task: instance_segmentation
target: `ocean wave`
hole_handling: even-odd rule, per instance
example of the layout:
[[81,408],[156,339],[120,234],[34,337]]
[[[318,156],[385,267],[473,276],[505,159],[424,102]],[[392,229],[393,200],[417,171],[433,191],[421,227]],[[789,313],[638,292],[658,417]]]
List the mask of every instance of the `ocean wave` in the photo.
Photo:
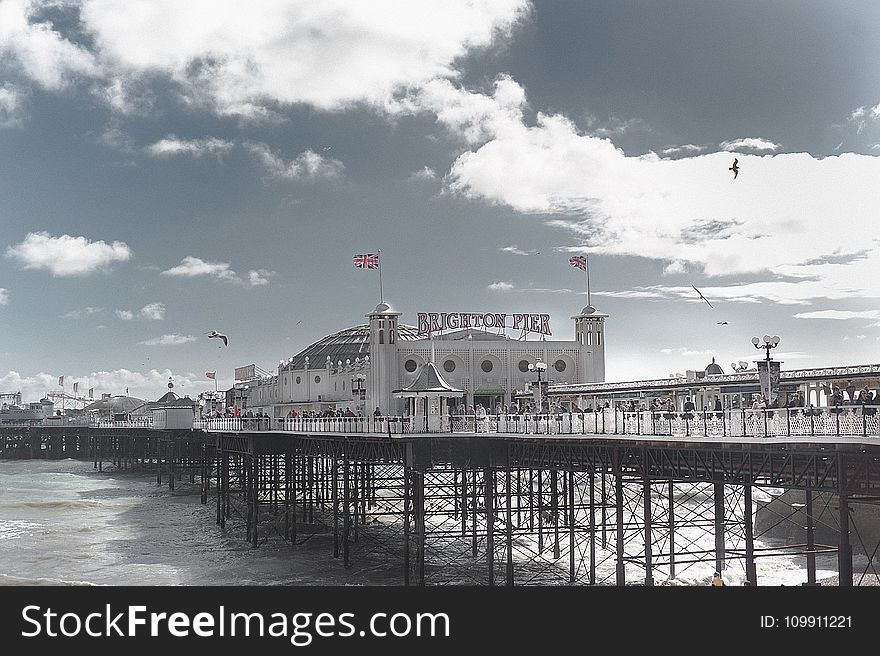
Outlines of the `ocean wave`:
[[73,499],[65,500],[30,500],[8,501],[0,502],[0,508],[8,508],[57,509],[92,509],[105,504],[104,501],[93,499]]
[[98,584],[86,581],[68,580],[52,578],[32,578],[9,575],[0,573],[0,586],[42,586],[46,585],[65,586],[95,586],[99,588],[100,584]]

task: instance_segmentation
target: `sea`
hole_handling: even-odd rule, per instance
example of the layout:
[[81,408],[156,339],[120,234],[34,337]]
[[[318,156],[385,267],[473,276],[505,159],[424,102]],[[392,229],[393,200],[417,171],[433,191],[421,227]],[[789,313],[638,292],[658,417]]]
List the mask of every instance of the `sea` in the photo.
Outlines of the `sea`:
[[[256,549],[247,543],[240,522],[221,529],[215,522],[216,504],[201,505],[197,487],[181,483],[175,492],[157,484],[155,474],[131,472],[98,472],[91,462],[75,460],[0,460],[0,585],[152,585],[185,586],[229,585],[362,586],[401,585],[403,580],[402,559],[374,553],[355,554],[349,569],[332,556],[332,534],[317,532],[294,546],[271,534]],[[806,581],[805,557],[784,555],[757,559],[758,585],[799,585]],[[655,583],[669,585],[706,585],[712,576],[713,562],[678,567],[676,579],[656,578]],[[836,556],[826,555],[818,558],[818,579],[830,579],[836,575]],[[599,566],[599,579],[613,584],[614,555],[608,553]],[[735,562],[723,575],[729,585],[740,585],[745,576],[740,565]],[[627,571],[628,581],[638,576],[638,571]],[[758,543],[756,547],[775,545]]]

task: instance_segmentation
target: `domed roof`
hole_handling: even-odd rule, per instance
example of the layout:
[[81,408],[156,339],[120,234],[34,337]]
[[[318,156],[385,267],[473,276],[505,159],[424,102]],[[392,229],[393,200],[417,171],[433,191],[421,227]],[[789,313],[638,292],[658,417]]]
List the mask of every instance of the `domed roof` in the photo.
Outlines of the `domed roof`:
[[122,395],[117,395],[92,402],[84,407],[84,411],[108,411],[112,413],[128,413],[141,406],[145,403],[143,399]]
[[[305,365],[305,358],[309,357],[309,368],[322,368],[326,366],[327,355],[333,362],[350,360],[354,362],[355,358],[364,359],[369,353],[369,339],[370,333],[368,324],[362,324],[338,332],[320,339],[304,349],[293,357],[292,363],[283,365],[285,369],[301,370]],[[398,340],[414,340],[419,338],[416,327],[398,323]]]
[[711,362],[705,369],[705,375],[715,375],[724,374],[722,367],[715,362],[715,358],[713,357]]

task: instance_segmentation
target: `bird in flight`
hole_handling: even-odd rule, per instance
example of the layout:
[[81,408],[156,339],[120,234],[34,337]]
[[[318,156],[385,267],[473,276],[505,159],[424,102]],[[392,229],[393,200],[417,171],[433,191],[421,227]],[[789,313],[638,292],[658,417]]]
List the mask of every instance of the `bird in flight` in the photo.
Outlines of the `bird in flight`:
[[738,163],[738,158],[735,158],[733,163],[732,166],[727,170],[730,170],[734,172],[734,179],[736,179],[739,170]]
[[692,287],[698,294],[701,299],[705,301],[708,305],[714,309],[714,307],[703,295],[696,287],[692,285]]
[[719,325],[728,325],[728,322],[726,321],[720,321],[716,323]]
[[224,345],[228,346],[228,339],[226,335],[217,332],[212,330],[207,334],[209,338],[218,338],[223,341]]

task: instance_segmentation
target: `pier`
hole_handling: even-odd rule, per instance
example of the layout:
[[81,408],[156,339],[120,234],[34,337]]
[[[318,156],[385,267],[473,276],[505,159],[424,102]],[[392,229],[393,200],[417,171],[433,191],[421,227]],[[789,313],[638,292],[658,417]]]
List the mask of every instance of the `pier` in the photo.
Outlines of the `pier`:
[[[443,433],[417,433],[406,418],[361,421],[317,420],[307,427],[288,420],[275,424],[222,420],[200,423],[192,430],[159,431],[142,426],[2,426],[2,457],[92,459],[96,470],[150,471],[172,491],[182,482],[198,487],[202,502],[216,504],[216,522],[256,547],[269,538],[299,544],[318,530],[332,535],[332,555],[343,566],[371,554],[399,561],[403,585],[653,585],[675,577],[697,564],[707,564],[719,571],[738,566],[752,585],[761,585],[755,564],[763,558],[785,555],[805,559],[807,584],[817,583],[817,558],[834,557],[841,587],[876,579],[877,541],[861,522],[858,508],[875,506],[880,498],[880,439],[852,423],[854,435],[816,434],[798,435],[737,436],[675,431],[667,435],[630,433],[632,422],[622,417],[605,423],[605,433],[585,432],[599,417],[580,416],[530,420],[531,432],[490,431],[470,417]],[[767,489],[797,496],[779,520],[801,537],[772,547],[755,544],[764,535],[756,529],[757,495]],[[865,565],[854,569],[854,550]]]

